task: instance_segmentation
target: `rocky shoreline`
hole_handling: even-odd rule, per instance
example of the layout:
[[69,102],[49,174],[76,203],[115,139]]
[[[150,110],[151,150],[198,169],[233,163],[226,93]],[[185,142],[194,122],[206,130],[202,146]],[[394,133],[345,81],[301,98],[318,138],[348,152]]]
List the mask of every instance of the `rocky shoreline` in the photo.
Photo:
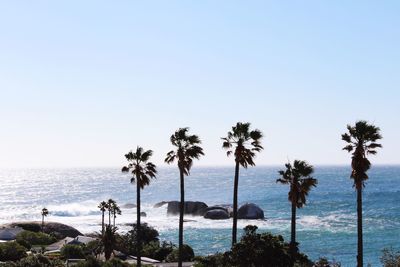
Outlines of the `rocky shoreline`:
[[[184,214],[188,215],[197,216],[201,216],[207,219],[217,220],[224,219],[228,219],[233,217],[233,210],[232,205],[226,204],[210,206],[203,202],[197,201],[185,201],[184,206]],[[238,219],[264,219],[264,211],[257,205],[253,203],[245,203],[238,208]],[[175,215],[179,214],[180,206],[180,201],[163,201],[156,204],[152,207],[159,208],[167,204],[167,215]]]

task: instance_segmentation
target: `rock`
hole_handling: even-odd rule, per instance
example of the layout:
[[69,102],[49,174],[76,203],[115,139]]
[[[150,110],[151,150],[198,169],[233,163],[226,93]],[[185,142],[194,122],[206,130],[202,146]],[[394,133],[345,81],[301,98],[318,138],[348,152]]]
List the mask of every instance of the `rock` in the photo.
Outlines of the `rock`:
[[204,218],[216,220],[227,219],[231,218],[230,217],[228,211],[222,208],[218,209],[213,209],[208,211],[204,214]]
[[131,203],[127,203],[123,205],[122,208],[129,209],[136,208],[136,205]]
[[252,203],[247,203],[243,205],[238,209],[238,219],[264,219],[264,213],[262,209],[258,206]]
[[[76,229],[70,226],[61,223],[53,222],[45,222],[43,231],[48,234],[52,233],[57,236],[60,237],[64,238],[68,236],[74,238],[79,235],[84,235]],[[25,230],[37,232],[41,230],[41,222],[36,221],[33,221],[29,222],[16,222],[8,224],[7,226],[12,227],[20,227],[24,229]]]
[[[205,213],[208,206],[203,202],[188,201],[184,203],[184,214],[186,214],[196,216],[203,216]],[[180,202],[176,201],[169,201],[168,204],[167,210],[167,214],[172,215],[174,215],[179,214],[180,208]]]
[[144,212],[140,212],[140,216],[143,217],[147,217],[147,214]]
[[168,204],[168,202],[164,201],[157,203],[152,207],[154,208],[158,208],[166,204]]
[[217,205],[208,207],[206,210],[207,211],[215,210],[216,209],[220,209],[224,210],[228,213],[229,217],[232,217],[233,215],[233,209],[232,205],[228,204],[220,204],[222,205]]

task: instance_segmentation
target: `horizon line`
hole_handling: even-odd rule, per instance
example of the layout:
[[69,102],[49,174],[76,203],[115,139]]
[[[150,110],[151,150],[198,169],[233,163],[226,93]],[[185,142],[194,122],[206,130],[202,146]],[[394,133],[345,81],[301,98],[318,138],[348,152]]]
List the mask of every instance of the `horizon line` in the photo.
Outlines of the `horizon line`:
[[[19,170],[40,169],[120,169],[120,166],[51,166],[53,167],[47,166],[43,166],[39,167],[0,167],[0,170]],[[321,164],[311,164],[315,167],[351,167],[350,163],[346,163],[329,164],[323,163]],[[199,165],[194,168],[225,168],[235,166],[233,165],[225,164],[222,165]],[[384,167],[396,167],[400,166],[400,163],[378,163],[371,166]],[[262,164],[254,166],[247,168],[250,169],[260,167],[281,167],[285,164]],[[164,169],[171,169],[177,167],[174,165],[163,165],[161,166],[157,166],[157,168]]]

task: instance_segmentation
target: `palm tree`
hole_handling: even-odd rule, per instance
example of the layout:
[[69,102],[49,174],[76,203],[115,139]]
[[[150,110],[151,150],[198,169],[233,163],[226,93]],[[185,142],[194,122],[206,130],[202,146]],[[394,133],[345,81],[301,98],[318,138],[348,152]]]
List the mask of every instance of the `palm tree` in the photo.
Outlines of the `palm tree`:
[[112,207],[113,221],[113,225],[115,228],[115,222],[117,215],[121,215],[121,210],[119,206],[115,203],[116,204]]
[[290,250],[293,258],[297,251],[296,234],[296,208],[302,208],[306,203],[306,198],[312,187],[316,187],[318,181],[311,176],[314,171],[313,167],[306,162],[305,161],[295,160],[292,167],[291,162],[285,164],[286,170],[280,170],[279,174],[281,178],[277,179],[277,182],[284,184],[288,184],[290,188],[288,195],[288,199],[291,204],[291,214],[292,212],[291,221],[291,235]]
[[102,245],[105,256],[106,261],[108,261],[110,258],[113,252],[115,245],[116,239],[115,235],[117,228],[114,227],[110,225],[107,225],[105,228],[105,232],[101,239],[102,241]]
[[98,206],[98,207],[102,213],[102,237],[104,234],[104,220],[105,212],[108,208],[108,204],[104,201],[102,201]]
[[116,204],[115,200],[111,199],[110,198],[107,202],[107,207],[109,219],[109,224],[107,225],[111,225],[111,216],[113,208]]
[[150,162],[149,161],[154,151],[150,150],[144,151],[143,147],[137,147],[136,152],[131,151],[125,155],[126,159],[130,163],[122,168],[122,172],[127,172],[131,171],[132,174],[131,183],[136,183],[137,197],[137,266],[140,267],[141,265],[141,238],[140,215],[141,211],[140,190],[146,186],[150,184],[150,180],[156,178],[157,171],[156,169],[156,165]]
[[44,217],[48,217],[47,216],[49,213],[48,209],[44,207],[41,211],[42,219],[42,233],[44,230]]
[[250,123],[243,123],[239,122],[234,126],[232,127],[232,131],[228,131],[227,137],[222,138],[223,142],[223,148],[228,150],[227,155],[229,156],[233,154],[235,158],[235,174],[234,181],[233,204],[233,217],[232,240],[232,247],[237,241],[237,222],[238,200],[238,192],[239,174],[239,170],[240,166],[246,168],[250,165],[251,166],[255,166],[254,160],[255,152],[260,152],[263,148],[261,145],[260,141],[263,136],[262,132],[258,130],[250,130]]
[[173,150],[167,153],[165,160],[166,163],[171,164],[176,161],[178,165],[180,176],[180,206],[179,229],[179,255],[178,266],[181,267],[182,266],[183,232],[183,221],[185,200],[184,195],[184,175],[188,176],[190,174],[190,170],[193,164],[193,159],[199,159],[201,155],[204,155],[203,150],[199,145],[201,141],[197,135],[188,135],[189,128],[179,128],[170,138],[172,145],[176,147],[176,150]]
[[382,147],[382,145],[376,142],[381,139],[380,128],[373,125],[365,121],[357,121],[355,126],[347,125],[347,133],[342,134],[342,140],[349,144],[342,148],[352,154],[352,163],[351,161],[352,172],[350,177],[354,180],[354,185],[357,191],[357,231],[358,235],[357,258],[357,267],[363,267],[363,244],[362,221],[362,189],[365,185],[365,182],[368,178],[367,172],[370,168],[371,164],[367,157],[368,154],[374,155],[377,153],[376,149]]

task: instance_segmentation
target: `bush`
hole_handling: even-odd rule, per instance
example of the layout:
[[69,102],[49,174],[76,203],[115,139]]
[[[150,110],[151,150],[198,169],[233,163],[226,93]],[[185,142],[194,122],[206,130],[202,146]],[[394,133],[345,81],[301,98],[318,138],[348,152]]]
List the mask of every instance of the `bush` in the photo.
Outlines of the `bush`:
[[162,241],[161,246],[159,242],[153,242],[147,245],[143,248],[143,253],[142,251],[143,256],[149,257],[155,259],[159,261],[165,261],[167,257],[173,250],[176,246],[175,246],[170,242]]
[[101,266],[104,267],[128,267],[131,266],[127,263],[125,263],[118,259],[114,258],[106,262]]
[[207,266],[211,267],[228,266],[247,266],[270,267],[304,266],[312,266],[312,262],[308,259],[306,255],[296,252],[295,257],[292,259],[289,249],[289,244],[285,242],[282,236],[278,235],[277,236],[267,233],[257,234],[257,227],[250,225],[244,228],[245,233],[239,242],[233,246],[231,250],[222,254],[211,255],[211,256],[201,258],[197,258],[198,263],[197,266]]
[[16,242],[8,242],[4,243],[0,243],[0,261],[17,261],[26,256],[26,248],[22,246]]
[[200,256],[195,258],[196,263],[195,266],[198,267],[213,267],[226,266],[227,262],[229,261],[227,257],[227,254],[220,253],[216,253],[216,254],[208,256]]
[[130,265],[121,261],[121,260],[114,258],[108,261],[104,262],[101,261],[92,256],[88,256],[90,257],[87,257],[86,261],[81,261],[74,265],[76,267],[129,267]]
[[[182,248],[182,261],[191,261],[193,260],[195,255],[193,249],[188,245],[184,244]],[[179,255],[179,248],[176,248],[167,256],[166,261],[169,262],[174,262],[178,261]]]
[[83,249],[85,255],[97,255],[101,254],[102,250],[102,242],[99,240],[93,240],[95,241],[90,241]]
[[81,261],[74,265],[76,267],[102,267],[102,262],[98,260],[94,257],[92,256],[88,256],[85,261]]
[[383,254],[380,259],[384,267],[399,267],[400,265],[400,251],[394,251],[393,248],[386,248],[382,250],[382,252]]
[[82,246],[76,245],[68,244],[64,246],[63,246],[60,253],[62,258],[65,259],[81,259],[85,258]]
[[[137,224],[132,224],[133,228],[124,235],[116,235],[116,249],[126,254],[135,255],[137,251]],[[153,242],[158,242],[159,240],[158,238],[159,234],[157,230],[150,226],[145,223],[141,224],[141,234],[142,250],[146,246]]]
[[57,241],[56,238],[50,235],[41,232],[23,231],[16,236],[16,241],[21,245],[29,249],[33,246],[38,245],[45,246],[53,243]]
[[339,267],[342,265],[338,262],[336,262],[334,261],[330,262],[325,258],[320,258],[319,260],[314,263],[313,267]]
[[59,260],[51,260],[44,256],[40,254],[36,255],[29,255],[28,257],[24,258],[19,261],[12,264],[12,265],[6,267],[44,267],[42,266],[51,267],[60,267],[65,266],[63,262]]

